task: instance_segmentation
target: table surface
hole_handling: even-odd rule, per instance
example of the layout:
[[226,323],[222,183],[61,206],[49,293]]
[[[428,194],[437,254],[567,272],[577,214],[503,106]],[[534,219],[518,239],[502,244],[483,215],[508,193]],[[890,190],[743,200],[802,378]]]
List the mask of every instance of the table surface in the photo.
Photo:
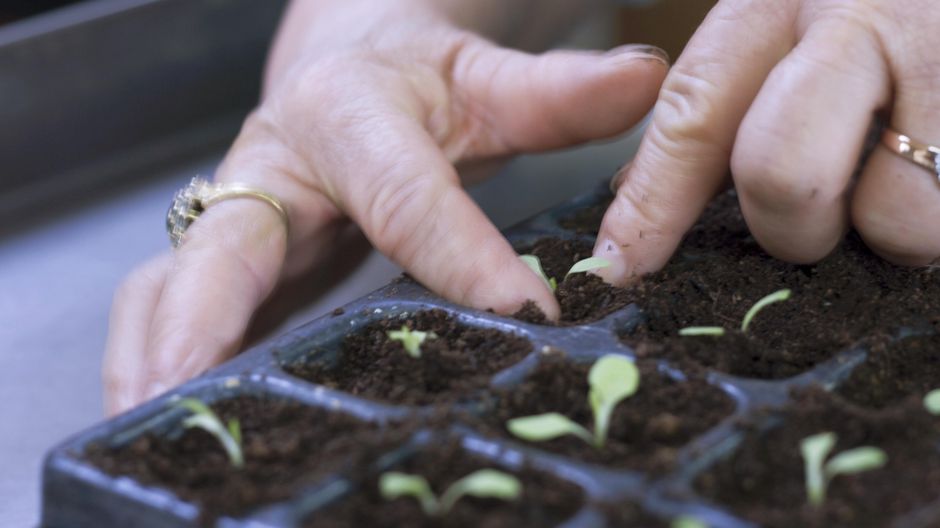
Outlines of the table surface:
[[[38,522],[42,455],[54,444],[102,419],[100,363],[107,332],[108,312],[114,290],[122,277],[136,264],[168,247],[162,221],[170,195],[196,173],[210,174],[221,153],[212,153],[201,159],[179,163],[141,176],[140,183],[80,208],[45,219],[16,234],[0,241],[0,346],[4,367],[0,372],[0,423],[6,424],[0,442],[0,527],[31,526]],[[470,190],[497,226],[505,227],[569,197],[588,190],[609,177],[635,151],[636,133],[616,141],[555,154],[521,157],[508,164],[498,176]],[[283,325],[294,326],[376,289],[401,271],[374,251],[357,270]]]

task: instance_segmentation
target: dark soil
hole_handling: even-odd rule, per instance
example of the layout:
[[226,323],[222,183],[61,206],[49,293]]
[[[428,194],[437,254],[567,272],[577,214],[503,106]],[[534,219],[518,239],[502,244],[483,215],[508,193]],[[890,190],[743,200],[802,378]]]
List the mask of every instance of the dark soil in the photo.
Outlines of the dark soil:
[[462,498],[443,519],[430,519],[422,512],[416,500],[409,497],[386,502],[378,492],[378,475],[366,473],[356,475],[363,490],[312,517],[303,525],[310,528],[383,527],[457,527],[516,528],[532,526],[556,526],[578,512],[584,500],[581,488],[542,472],[526,468],[518,472],[507,471],[464,451],[456,440],[440,445],[432,446],[394,470],[424,476],[438,496],[452,483],[477,470],[489,467],[512,473],[522,482],[523,491],[519,500],[511,502],[496,499]]
[[[737,452],[697,479],[696,488],[704,496],[755,522],[768,527],[863,527],[887,526],[892,518],[936,500],[940,489],[940,455],[936,443],[940,429],[940,419],[927,414],[918,401],[877,411],[858,407],[821,390],[811,390],[797,397],[797,401],[782,414],[787,425],[775,427],[763,434],[753,431],[748,434]],[[871,445],[883,449],[888,455],[888,464],[882,468],[853,475],[836,476],[829,485],[827,501],[817,510],[806,503],[803,460],[799,451],[799,443],[804,437],[831,430],[839,436],[833,454],[862,445]]]
[[202,522],[207,525],[220,515],[240,516],[259,506],[292,497],[305,486],[318,481],[329,473],[356,464],[368,464],[381,453],[404,442],[415,429],[410,425],[381,428],[335,412],[328,412],[296,403],[268,397],[235,397],[211,406],[224,422],[233,417],[240,421],[243,439],[244,467],[234,468],[216,438],[200,429],[188,429],[176,439],[149,433],[122,447],[91,445],[83,455],[88,461],[110,475],[130,477],[145,485],[164,487],[184,500],[203,506]]
[[615,528],[667,528],[669,524],[646,513],[636,503],[624,502],[622,501],[615,504],[604,504],[600,506],[607,520],[608,526]]
[[[314,361],[298,362],[284,367],[290,374],[309,381],[375,400],[399,404],[428,404],[459,400],[487,387],[493,374],[514,364],[531,351],[531,342],[521,337],[492,329],[476,328],[460,324],[443,310],[429,310],[415,313],[405,318],[396,317],[377,321],[346,337],[340,345],[339,360],[336,365]],[[437,338],[427,338],[421,346],[421,357],[416,359],[408,355],[400,342],[388,339],[388,332],[400,329],[404,325],[411,329],[435,333]]]
[[881,408],[909,400],[916,404],[930,391],[940,387],[940,335],[908,337],[896,342],[880,342],[873,345],[865,362],[854,370],[849,378],[839,387],[838,392],[846,398],[864,406]]
[[[627,305],[630,301],[630,296],[626,290],[609,285],[597,276],[589,273],[577,273],[564,278],[567,272],[573,264],[592,255],[592,245],[583,241],[554,238],[547,238],[537,241],[533,246],[521,249],[520,254],[533,254],[538,257],[546,274],[559,282],[555,294],[561,308],[560,325],[577,325],[595,321]],[[549,324],[544,314],[533,302],[528,302],[513,316],[518,319],[538,324]]]
[[[733,191],[719,196],[688,235],[678,253],[663,270],[644,279],[629,291],[648,319],[623,340],[636,348],[639,355],[665,357],[682,364],[694,363],[745,377],[776,379],[794,376],[867,338],[882,338],[902,327],[922,327],[940,321],[940,270],[902,268],[890,264],[870,252],[856,233],[850,233],[831,255],[816,265],[795,265],[781,262],[765,254],[748,232]],[[790,300],[769,306],[755,318],[747,335],[736,332],[746,311],[760,298],[785,287],[794,291]],[[678,337],[679,329],[689,326],[722,326],[735,332],[724,337]]]
[[[716,425],[734,411],[734,402],[725,392],[695,377],[685,382],[676,381],[660,372],[652,362],[642,362],[638,365],[641,375],[638,393],[618,404],[612,416],[607,445],[601,450],[593,448],[580,439],[568,436],[549,441],[529,444],[535,447],[572,457],[586,462],[659,474],[672,469],[678,450],[697,436]],[[489,433],[524,442],[512,436],[505,428],[505,422],[512,418],[551,412],[560,413],[592,430],[593,416],[587,397],[589,390],[587,379],[590,364],[573,363],[558,352],[546,356],[520,387],[497,393],[494,411],[484,418],[481,428]]]
[[601,203],[578,210],[567,216],[560,219],[558,223],[563,228],[579,235],[588,235],[596,237],[599,231],[599,228],[607,209],[612,201],[606,200]]

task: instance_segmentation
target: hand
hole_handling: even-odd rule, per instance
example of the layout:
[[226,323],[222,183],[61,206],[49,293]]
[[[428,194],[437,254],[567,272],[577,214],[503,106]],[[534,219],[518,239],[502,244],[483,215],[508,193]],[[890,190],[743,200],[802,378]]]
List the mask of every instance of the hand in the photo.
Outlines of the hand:
[[758,242],[773,256],[797,263],[811,263],[824,257],[836,246],[852,223],[875,252],[896,263],[922,266],[940,257],[940,190],[936,176],[878,146],[855,182],[852,178],[873,118],[879,110],[890,111],[892,128],[927,143],[940,144],[940,32],[940,11],[932,0],[898,2],[891,0],[721,0],[702,24],[667,77],[650,126],[631,166],[623,172],[616,199],[605,216],[594,253],[617,263],[600,272],[607,280],[621,284],[662,267],[713,195],[725,184],[729,163],[747,224]]
[[626,47],[608,53],[556,52],[535,56],[499,47],[452,24],[427,1],[388,2],[343,0],[324,11],[324,2],[296,2],[286,16],[269,67],[264,99],[249,119],[215,175],[216,181],[245,183],[282,198],[291,219],[289,237],[273,207],[252,199],[227,200],[212,206],[191,226],[181,247],[146,264],[131,274],[116,294],[104,368],[107,411],[116,413],[190,378],[236,353],[257,309],[279,283],[315,268],[331,255],[334,241],[352,219],[374,245],[432,290],[455,302],[508,313],[532,297],[550,316],[559,313],[553,297],[462,189],[454,163],[561,147],[622,133],[649,111],[667,69],[665,60],[646,47]]

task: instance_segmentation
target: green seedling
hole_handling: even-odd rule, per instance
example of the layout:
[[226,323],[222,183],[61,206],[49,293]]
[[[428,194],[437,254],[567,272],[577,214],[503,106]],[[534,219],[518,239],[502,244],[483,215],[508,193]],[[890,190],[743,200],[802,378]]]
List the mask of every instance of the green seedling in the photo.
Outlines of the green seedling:
[[[548,277],[544,270],[538,257],[534,255],[526,254],[519,257],[532,271],[538,275],[549,288],[553,292],[557,290],[558,281],[553,277]],[[581,273],[610,266],[610,261],[602,258],[594,257],[590,257],[576,262],[567,272],[563,280],[569,276],[576,273]]]
[[[782,289],[766,296],[755,303],[748,311],[744,317],[740,329],[741,333],[746,333],[749,326],[756,315],[762,310],[771,304],[787,300],[791,295],[791,290],[787,289]],[[724,335],[726,331],[723,327],[713,326],[697,326],[683,328],[679,330],[679,336],[714,336],[719,337]]]
[[936,415],[940,415],[940,389],[934,389],[927,394],[923,399],[923,403],[927,411],[931,414]]
[[241,447],[242,440],[240,424],[237,419],[230,419],[225,426],[221,419],[203,402],[194,398],[184,398],[178,401],[173,405],[189,410],[192,414],[182,421],[185,428],[201,428],[216,438],[225,450],[232,465],[239,468],[245,464]]
[[672,520],[669,528],[708,528],[708,525],[695,517],[687,515],[682,515]]
[[439,517],[447,514],[460,498],[467,496],[482,498],[494,498],[509,501],[517,500],[521,496],[522,485],[514,476],[492,469],[481,469],[470,474],[451,484],[440,497],[435,495],[425,477],[397,472],[387,472],[380,475],[379,489],[384,500],[393,500],[400,497],[409,496],[416,498],[425,514],[431,517]]
[[620,402],[636,393],[638,389],[640,374],[633,361],[623,356],[612,354],[608,354],[596,361],[589,372],[588,378],[590,389],[588,399],[593,412],[594,424],[593,434],[584,427],[559,413],[549,413],[512,419],[507,422],[507,428],[513,435],[528,441],[546,441],[566,435],[572,435],[599,449],[604,447],[608,433],[610,418],[614,409]]
[[403,325],[400,330],[394,331],[389,331],[387,334],[390,340],[396,341],[400,341],[408,355],[417,359],[421,357],[421,345],[428,339],[433,339],[437,337],[434,332],[426,332],[409,329],[407,326]]
[[800,448],[805,467],[806,490],[809,503],[814,506],[819,506],[825,501],[826,491],[830,482],[835,476],[842,475],[854,474],[879,468],[885,465],[887,461],[887,456],[885,452],[877,447],[863,446],[841,452],[827,461],[826,459],[836,443],[837,437],[833,432],[824,432],[806,438],[801,441]]

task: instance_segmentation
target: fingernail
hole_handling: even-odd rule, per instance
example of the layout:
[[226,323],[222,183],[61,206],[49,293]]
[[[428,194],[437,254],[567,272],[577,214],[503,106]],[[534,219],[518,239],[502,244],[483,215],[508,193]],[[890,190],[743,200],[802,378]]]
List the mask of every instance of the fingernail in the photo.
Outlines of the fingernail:
[[619,284],[626,274],[627,268],[622,249],[618,243],[609,238],[603,238],[600,244],[596,245],[593,256],[605,259],[610,262],[609,266],[595,270],[594,272],[608,283]]
[[670,66],[670,57],[666,51],[658,47],[645,44],[629,44],[616,47],[607,52],[606,56],[623,61],[630,61],[640,59],[652,59],[667,66]]

